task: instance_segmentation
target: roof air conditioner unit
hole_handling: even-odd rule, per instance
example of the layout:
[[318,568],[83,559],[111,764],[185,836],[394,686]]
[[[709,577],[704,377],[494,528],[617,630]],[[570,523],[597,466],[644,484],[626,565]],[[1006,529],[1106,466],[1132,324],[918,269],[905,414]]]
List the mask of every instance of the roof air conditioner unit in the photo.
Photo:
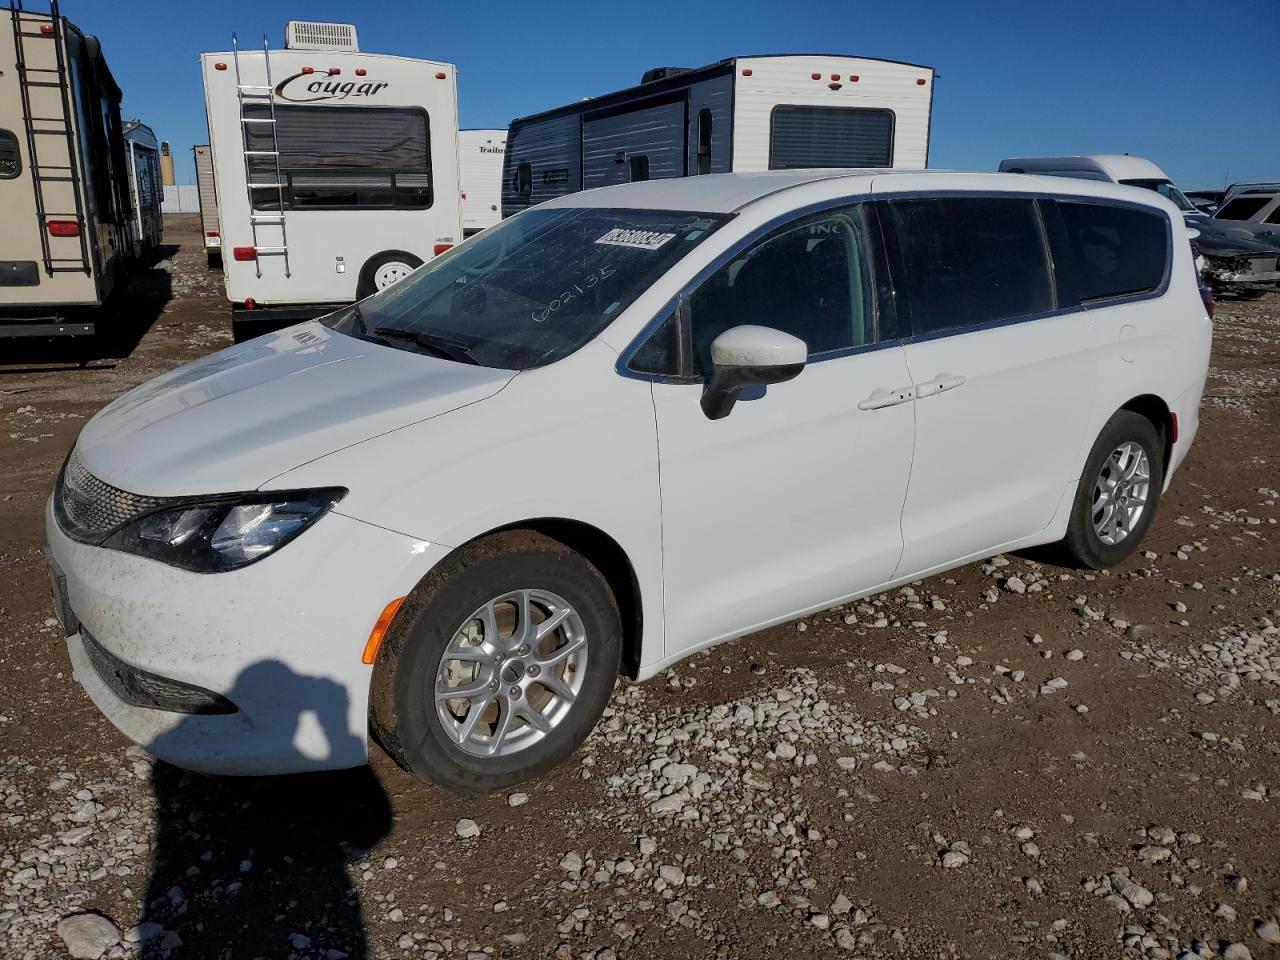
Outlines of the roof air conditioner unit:
[[288,21],[286,25],[286,49],[358,52],[357,33],[354,25],[349,24],[301,21]]

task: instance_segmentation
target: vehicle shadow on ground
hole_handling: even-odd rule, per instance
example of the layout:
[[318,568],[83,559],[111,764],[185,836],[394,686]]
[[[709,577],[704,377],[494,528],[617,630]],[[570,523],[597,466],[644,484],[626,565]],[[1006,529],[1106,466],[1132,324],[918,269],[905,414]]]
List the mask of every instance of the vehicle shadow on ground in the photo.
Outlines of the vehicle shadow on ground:
[[[141,957],[281,957],[293,954],[361,960],[370,956],[358,896],[347,870],[390,829],[390,803],[370,768],[274,777],[214,777],[196,774],[157,760],[151,779],[157,806],[154,863],[140,917],[146,931]],[[228,696],[234,703],[241,688],[290,690],[290,699],[307,703],[309,708],[272,726],[266,748],[284,757],[301,759],[292,742],[307,713],[313,713],[333,752],[352,748],[346,690],[328,679],[301,676],[279,662],[269,661],[247,667]],[[209,717],[190,717],[150,745],[159,756],[207,732]]]
[[156,249],[147,269],[135,275],[99,309],[78,313],[68,319],[92,321],[97,331],[92,337],[6,338],[0,341],[0,375],[30,372],[32,366],[48,371],[50,365],[60,365],[66,369],[74,369],[88,365],[111,367],[117,361],[130,356],[173,298],[172,277],[163,263],[179,251],[177,244],[165,244]]

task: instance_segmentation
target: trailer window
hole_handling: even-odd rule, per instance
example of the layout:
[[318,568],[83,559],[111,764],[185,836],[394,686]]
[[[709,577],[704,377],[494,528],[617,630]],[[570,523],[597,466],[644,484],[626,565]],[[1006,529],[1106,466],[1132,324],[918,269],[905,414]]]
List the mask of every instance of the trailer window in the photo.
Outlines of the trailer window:
[[645,155],[638,155],[629,157],[629,181],[634,182],[647,181],[650,177],[650,170],[649,157]]
[[892,167],[893,161],[894,114],[891,110],[845,107],[821,107],[790,105],[779,105],[773,109],[771,119],[770,169]]
[[[249,155],[249,183],[262,185],[252,189],[255,209],[266,210],[285,209],[426,209],[433,203],[428,113],[418,108],[353,107],[276,105],[275,113],[281,187],[277,188],[271,124],[263,122],[245,124],[247,149],[266,155]],[[265,121],[271,118],[270,104],[245,104],[245,117]]]
[[0,129],[0,179],[13,179],[21,173],[21,159],[16,136],[10,130]]

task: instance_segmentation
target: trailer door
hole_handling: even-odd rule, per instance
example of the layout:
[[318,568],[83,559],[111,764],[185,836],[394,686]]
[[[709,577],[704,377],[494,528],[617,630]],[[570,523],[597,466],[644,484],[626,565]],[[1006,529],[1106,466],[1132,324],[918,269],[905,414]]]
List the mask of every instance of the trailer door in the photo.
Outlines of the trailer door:
[[583,119],[583,188],[587,189],[637,180],[686,176],[686,104],[682,94],[679,100]]

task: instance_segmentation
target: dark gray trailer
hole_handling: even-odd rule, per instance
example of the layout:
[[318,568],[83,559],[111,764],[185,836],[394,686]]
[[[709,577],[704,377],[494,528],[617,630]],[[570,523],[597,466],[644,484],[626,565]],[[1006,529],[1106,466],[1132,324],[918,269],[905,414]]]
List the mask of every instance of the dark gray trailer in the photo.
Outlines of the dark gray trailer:
[[824,167],[859,168],[921,168],[927,165],[934,73],[931,67],[880,59],[830,55],[774,55],[730,58],[698,69],[660,68],[646,72],[640,85],[512,121],[508,133],[503,182],[503,216],[567,193],[629,181],[725,172]]

